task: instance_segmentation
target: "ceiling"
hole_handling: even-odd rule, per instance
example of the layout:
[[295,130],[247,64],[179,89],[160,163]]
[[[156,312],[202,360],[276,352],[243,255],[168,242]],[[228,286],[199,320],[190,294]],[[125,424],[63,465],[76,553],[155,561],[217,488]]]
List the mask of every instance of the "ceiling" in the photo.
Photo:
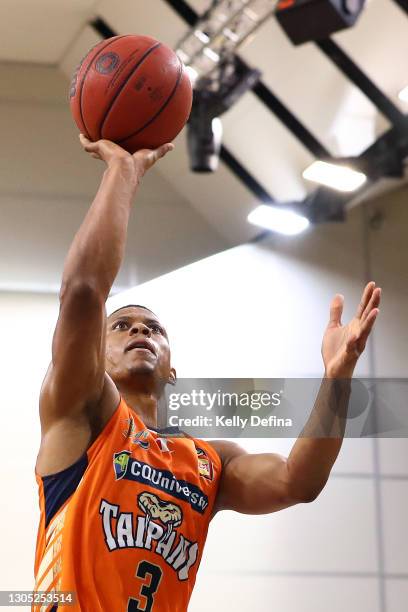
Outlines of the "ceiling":
[[1,61],[35,62],[47,64],[58,64],[62,59],[83,25],[96,8],[99,2],[91,0],[41,0],[34,2],[30,0],[2,0],[0,7],[1,32],[0,55]]
[[[248,65],[261,69],[263,82],[333,156],[359,155],[390,127],[390,123],[367,97],[341,73],[313,42],[296,48],[291,44],[275,19],[271,17],[239,52]],[[100,37],[88,23],[99,16],[117,33],[141,33],[153,36],[174,47],[189,26],[164,0],[122,0],[118,3],[107,0],[36,0],[3,0],[0,6],[0,61],[37,63],[57,66],[68,82],[80,59]],[[276,200],[289,201],[302,199],[315,187],[302,179],[301,173],[315,157],[303,145],[253,92],[244,95],[235,106],[223,116],[225,146],[251,175]],[[404,114],[408,107],[398,99],[398,92],[408,84],[406,61],[408,54],[408,17],[393,0],[370,0],[355,28],[336,34],[333,39]],[[222,162],[217,174],[202,176],[190,174],[183,132],[176,141],[176,150],[158,169],[164,180],[231,245],[253,238],[258,231],[246,222],[247,215],[256,205],[256,197]],[[199,15],[210,5],[209,0],[190,0],[189,4]],[[32,92],[34,98],[42,93]]]

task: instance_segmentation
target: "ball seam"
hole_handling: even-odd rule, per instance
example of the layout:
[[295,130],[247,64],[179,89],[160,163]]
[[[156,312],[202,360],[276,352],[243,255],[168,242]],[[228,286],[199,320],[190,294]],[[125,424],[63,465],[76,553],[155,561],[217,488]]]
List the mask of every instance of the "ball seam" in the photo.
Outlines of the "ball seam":
[[120,144],[136,136],[140,133],[156,120],[156,119],[163,111],[168,105],[175,94],[177,90],[180,83],[183,72],[183,67],[180,59],[178,57],[179,65],[179,71],[177,79],[173,89],[169,95],[167,99],[161,108],[156,112],[154,116],[149,119],[143,126],[133,133],[120,140],[118,143]]
[[103,132],[104,126],[109,114],[111,111],[115,102],[120,94],[135,72],[150,54],[155,50],[161,46],[160,41],[147,50],[135,65],[130,73],[123,82],[120,87],[117,88],[115,95],[111,101],[109,106],[106,110],[104,118],[100,127],[100,138],[103,138]]

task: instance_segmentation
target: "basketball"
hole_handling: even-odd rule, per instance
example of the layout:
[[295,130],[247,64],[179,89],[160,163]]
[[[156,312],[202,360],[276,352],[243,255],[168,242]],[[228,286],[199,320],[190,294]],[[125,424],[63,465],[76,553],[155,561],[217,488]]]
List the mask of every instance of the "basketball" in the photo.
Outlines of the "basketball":
[[91,140],[108,139],[118,144],[130,153],[143,148],[153,149],[174,139],[182,129],[187,121],[191,110],[192,100],[192,89],[190,80],[183,64],[172,49],[151,37],[134,35],[121,35],[102,41],[92,48],[82,60],[73,76],[69,94],[71,112],[79,130]]

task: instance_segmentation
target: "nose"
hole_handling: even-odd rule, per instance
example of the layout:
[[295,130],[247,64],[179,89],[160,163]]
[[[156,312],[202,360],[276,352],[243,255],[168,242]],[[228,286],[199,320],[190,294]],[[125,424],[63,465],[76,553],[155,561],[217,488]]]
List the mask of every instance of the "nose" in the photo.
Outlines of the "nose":
[[141,323],[136,323],[131,327],[130,331],[130,335],[138,335],[139,333],[149,337],[151,336],[151,329],[143,323],[139,322]]

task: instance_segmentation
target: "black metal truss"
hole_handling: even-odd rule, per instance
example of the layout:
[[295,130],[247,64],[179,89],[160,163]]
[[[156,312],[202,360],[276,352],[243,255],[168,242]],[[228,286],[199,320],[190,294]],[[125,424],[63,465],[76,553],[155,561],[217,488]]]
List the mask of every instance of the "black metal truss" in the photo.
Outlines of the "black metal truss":
[[[225,146],[222,146],[220,156],[222,160],[230,170],[247,188],[251,192],[258,198],[267,203],[273,203],[274,199],[267,191],[242,165]],[[99,17],[92,21],[90,25],[104,38],[108,38],[118,35],[102,18]],[[182,5],[186,5],[183,1]]]
[[184,0],[166,0],[167,4],[169,4],[179,16],[183,18],[183,19],[188,25],[193,26],[196,24],[200,17],[196,11]]
[[[306,148],[315,156],[329,158],[330,154],[324,147],[299,120],[273,93],[264,82],[259,81],[252,90],[254,94],[271,112],[275,114],[280,121],[288,128],[301,143]],[[199,21],[200,17],[194,10],[190,8],[184,0],[163,0],[174,9],[176,13],[188,23],[188,25],[193,26]],[[237,55],[238,61],[244,66],[246,66],[245,62]]]
[[[252,90],[254,95],[271,111],[300,142],[306,148],[316,157],[328,159],[331,157],[330,153],[304,125],[300,121],[275,95],[264,82],[259,81]],[[184,0],[164,0],[167,4],[171,6],[179,16],[185,20],[188,25],[193,26],[199,21],[200,17],[194,10],[190,8]],[[244,66],[246,66],[244,60],[237,55],[237,60]]]
[[[302,144],[315,157],[323,159],[331,159],[331,154],[280,100],[262,81],[258,81],[252,90],[253,93],[285,126]],[[247,67],[245,62],[237,55],[237,60],[243,67]]]
[[268,192],[264,188],[244,167],[237,159],[224,145],[222,145],[220,155],[220,157],[227,166],[243,183],[258,199],[267,204],[271,204],[273,200]]
[[357,65],[332,39],[328,38],[315,43],[320,50],[342,71],[344,75],[358,87],[372,102],[385,117],[395,126],[404,126],[406,122],[406,117]]
[[[349,159],[354,166],[367,174],[369,185],[384,176],[403,177],[403,161],[408,155],[408,119],[347,55],[331,38],[315,42],[319,48],[374,104],[380,111],[394,126],[358,157]],[[284,105],[261,80],[253,89],[253,93],[268,108],[316,158],[341,162],[347,159],[334,159],[327,150],[309,131]],[[344,221],[344,205],[354,197],[356,193],[350,194],[339,193],[324,187],[320,187],[302,201],[297,203],[297,208],[304,211],[313,222],[331,221]],[[221,150],[221,159],[239,180],[262,202],[272,204],[275,200],[224,145]],[[194,26],[200,17],[184,0],[164,0],[189,26]],[[107,38],[117,35],[102,18],[97,18],[91,24],[102,37]],[[394,0],[404,11],[408,13],[408,0]],[[239,61],[244,65],[244,61],[237,56]]]
[[[408,158],[408,126],[403,129],[393,127],[382,135],[358,157],[349,159],[352,165],[366,174],[368,179],[366,184],[360,189],[360,193],[383,177],[396,178],[402,179],[404,175],[404,160]],[[321,186],[298,204],[298,209],[314,223],[326,221],[345,221],[345,205],[356,196],[356,192],[352,194],[339,192]],[[347,161],[346,158],[340,161]]]
[[107,39],[116,36],[117,34],[107,23],[106,21],[99,17],[96,17],[90,24],[95,30],[102,38]]
[[394,0],[396,4],[398,4],[402,10],[406,12],[408,15],[408,0]]
[[[403,177],[403,161],[408,155],[408,119],[331,38],[315,42],[320,49],[373,103],[391,123],[393,127],[357,158],[351,158],[349,161],[368,175],[368,185],[384,176]],[[253,93],[266,105],[315,157],[329,161],[331,156],[325,148],[281,102],[261,80],[253,89]],[[344,206],[355,194],[344,194],[322,187],[305,198],[304,202],[299,202],[298,207],[309,211],[311,218],[319,221],[330,219],[334,221],[344,220]],[[186,4],[184,0],[166,0],[182,17],[179,7]],[[404,11],[408,13],[408,0],[394,0]],[[193,26],[200,17],[195,12],[195,22],[192,16],[188,24]],[[312,214],[312,208],[320,202],[320,210],[316,206]],[[333,162],[348,161],[343,159],[336,160],[332,158]],[[324,203],[324,210],[321,208]]]

